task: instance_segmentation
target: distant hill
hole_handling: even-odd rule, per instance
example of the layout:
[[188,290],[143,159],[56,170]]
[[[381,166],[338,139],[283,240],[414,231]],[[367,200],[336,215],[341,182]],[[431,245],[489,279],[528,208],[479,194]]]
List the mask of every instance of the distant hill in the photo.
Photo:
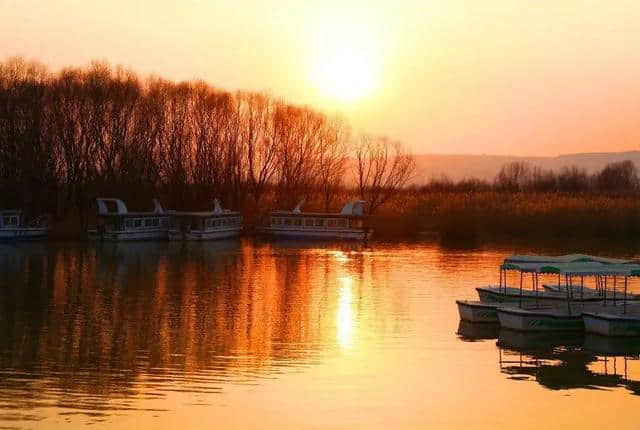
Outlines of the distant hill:
[[416,165],[416,171],[414,183],[421,184],[426,182],[433,178],[444,176],[456,181],[461,179],[474,177],[488,180],[492,180],[504,164],[514,161],[523,161],[528,163],[532,166],[537,166],[545,169],[558,170],[563,167],[575,165],[592,173],[601,169],[608,163],[626,160],[630,160],[640,167],[640,151],[623,152],[581,153],[560,155],[555,157],[526,157],[491,155],[441,155],[437,154],[415,155]]

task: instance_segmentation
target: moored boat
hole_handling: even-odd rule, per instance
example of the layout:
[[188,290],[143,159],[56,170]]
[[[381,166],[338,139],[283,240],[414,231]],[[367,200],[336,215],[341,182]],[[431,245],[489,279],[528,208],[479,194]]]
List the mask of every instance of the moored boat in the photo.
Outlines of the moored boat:
[[0,213],[0,241],[29,240],[40,240],[45,239],[48,235],[48,227],[42,226],[37,222],[29,226],[25,226],[23,214],[21,210],[2,210]]
[[564,309],[555,306],[545,308],[527,309],[515,307],[501,307],[497,309],[498,317],[501,327],[513,330],[524,331],[559,331],[563,332],[572,331],[582,331],[584,328],[581,309]]
[[608,336],[640,336],[640,310],[636,305],[633,311],[628,310],[627,313],[623,313],[619,306],[614,307],[610,305],[610,309],[597,311],[585,312],[582,315],[586,332]]
[[94,240],[115,241],[152,240],[166,240],[169,226],[169,216],[165,213],[157,199],[153,199],[154,209],[152,212],[130,212],[122,200],[113,198],[98,198],[96,200],[98,211],[98,226],[94,229],[89,229],[88,234],[89,238]]
[[[546,290],[524,290],[521,295],[519,289],[512,287],[498,287],[488,286],[486,287],[477,287],[476,290],[481,302],[486,303],[496,303],[500,304],[519,303],[527,303],[531,304],[536,303],[551,305],[566,303],[566,293],[562,291]],[[570,300],[574,302],[599,302],[603,299],[602,294],[593,290],[589,290],[585,289],[584,295],[574,295]]]
[[169,240],[183,240],[194,241],[213,240],[229,238],[238,236],[242,229],[242,218],[240,213],[222,209],[217,199],[214,200],[214,209],[210,211],[198,212],[192,212],[170,211],[166,212],[171,216],[171,227],[168,231],[168,236]]
[[364,201],[357,200],[349,202],[343,207],[340,213],[301,212],[302,201],[291,211],[278,210],[269,212],[268,225],[262,228],[262,233],[275,237],[298,238],[316,238],[354,240],[363,240],[371,237],[372,231],[366,225],[367,218],[364,213]]
[[[566,306],[557,305],[539,309],[510,308],[502,307],[497,310],[500,325],[506,328],[524,331],[580,331],[585,329],[585,323],[583,315],[607,306],[607,281],[611,276],[613,280],[613,299],[609,297],[609,308],[616,308],[616,286],[618,277],[623,277],[625,287],[621,298],[625,304],[628,297],[627,280],[629,273],[637,271],[637,265],[591,263],[571,263],[549,264],[542,265],[536,269],[536,275],[563,275],[565,280],[564,290]],[[578,277],[583,287],[585,276],[596,278],[597,284],[605,286],[600,300],[593,302],[577,302],[572,298],[578,293],[573,285],[573,279]],[[584,294],[582,290],[579,294]]]
[[636,278],[640,277],[640,269],[636,268],[631,270],[624,274],[624,288],[622,302],[622,306],[606,306],[606,303],[598,309],[583,312],[583,318],[586,331],[592,333],[608,336],[640,336],[640,303],[636,302],[631,304],[627,304],[628,294],[628,283],[630,278]]
[[487,303],[479,301],[463,300],[456,300],[460,318],[461,320],[473,323],[498,323],[498,318],[497,309],[501,306],[505,306],[501,303]]
[[[569,263],[526,262],[522,263],[507,262],[511,258],[507,258],[500,268],[500,282],[498,286],[489,286],[476,288],[480,301],[488,303],[531,303],[551,305],[564,303],[568,300],[578,303],[595,303],[608,298],[614,300],[619,299],[640,300],[640,295],[616,291],[616,284],[617,276],[622,276],[639,265],[629,260],[616,260],[597,257],[588,257],[593,261],[580,261]],[[558,271],[546,273],[558,275],[556,285],[543,284],[540,289],[539,277],[541,268],[558,267]],[[520,288],[508,287],[506,280],[508,271],[520,272]],[[572,272],[571,278],[576,277],[580,282],[562,283],[561,274],[568,270]],[[525,275],[531,275],[532,289],[523,289]],[[589,287],[585,285],[585,277],[593,278],[596,287]],[[610,296],[607,298],[607,289],[610,289]]]

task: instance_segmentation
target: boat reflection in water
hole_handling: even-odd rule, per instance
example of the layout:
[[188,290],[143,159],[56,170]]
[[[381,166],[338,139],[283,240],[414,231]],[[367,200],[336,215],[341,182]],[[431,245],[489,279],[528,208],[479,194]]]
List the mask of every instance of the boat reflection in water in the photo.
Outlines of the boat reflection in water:
[[472,323],[460,320],[457,333],[461,340],[470,342],[477,341],[497,340],[496,344],[498,351],[500,371],[515,381],[535,381],[542,386],[551,390],[626,388],[630,394],[640,395],[640,339],[619,338],[572,332],[524,332],[501,328],[498,324]]
[[628,340],[622,344],[597,335],[568,333],[561,335],[557,332],[553,337],[548,333],[520,332],[505,329],[500,329],[497,345],[499,352],[500,370],[514,380],[534,380],[544,387],[553,390],[582,389],[601,389],[619,387],[625,387],[631,394],[640,395],[640,359],[638,355],[637,339],[635,345]]
[[474,323],[460,319],[457,334],[461,340],[470,342],[486,340],[497,339],[500,331],[500,325],[497,323]]
[[240,241],[218,241],[214,242],[102,243],[72,247],[23,249],[21,253],[7,252],[0,255],[0,317],[0,424],[12,423],[21,428],[46,418],[49,426],[61,425],[79,415],[81,422],[94,423],[113,419],[124,411],[146,411],[153,416],[185,402],[181,397],[188,396],[188,405],[209,404],[212,396],[240,385],[254,385],[328,361],[342,350],[367,350],[367,333],[375,328],[377,339],[403,332],[403,324],[389,307],[400,304],[374,297],[375,265],[360,245],[352,244],[326,249],[304,247],[293,250],[266,243],[249,245]]

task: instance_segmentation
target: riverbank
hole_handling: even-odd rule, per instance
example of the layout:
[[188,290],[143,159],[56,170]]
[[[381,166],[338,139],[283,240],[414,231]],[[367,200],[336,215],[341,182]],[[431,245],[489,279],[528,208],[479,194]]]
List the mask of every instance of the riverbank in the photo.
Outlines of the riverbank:
[[[493,191],[468,192],[403,190],[382,206],[371,217],[369,222],[375,233],[375,238],[382,240],[437,240],[444,243],[474,244],[519,241],[535,243],[553,242],[557,246],[565,242],[595,242],[602,241],[626,244],[640,239],[640,200],[633,196],[608,196],[596,194],[516,193]],[[82,240],[86,238],[86,228],[95,222],[95,214],[90,213],[83,218],[72,213],[53,221],[50,238],[65,240]],[[245,222],[245,235],[253,235],[264,220],[269,204],[262,204],[262,212],[248,201],[242,211]],[[340,203],[357,197],[354,192],[344,190],[335,200],[333,211],[339,211]],[[321,210],[319,203],[311,201],[304,207],[308,210]]]
[[586,238],[590,240],[627,241],[640,238],[640,202],[636,196],[609,196],[594,194],[572,194],[487,191],[471,192],[426,192],[405,190],[383,207],[371,220],[377,236],[385,237],[402,236],[406,237],[435,236],[446,242],[478,242],[519,239],[536,241],[541,239],[568,240],[581,240]]

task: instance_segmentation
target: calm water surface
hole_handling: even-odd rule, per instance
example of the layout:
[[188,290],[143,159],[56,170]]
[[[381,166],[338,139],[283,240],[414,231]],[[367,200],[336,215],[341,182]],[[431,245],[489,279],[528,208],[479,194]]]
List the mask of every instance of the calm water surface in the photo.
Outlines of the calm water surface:
[[454,298],[475,298],[475,286],[496,281],[498,264],[508,253],[530,249],[491,249],[453,250],[425,244],[358,246],[304,243],[231,242],[198,244],[146,243],[81,245],[22,244],[0,246],[0,428],[130,428],[147,429],[170,428],[282,429],[469,428],[637,428],[640,415],[640,341],[615,342],[592,336],[525,336],[485,326],[460,325]]

